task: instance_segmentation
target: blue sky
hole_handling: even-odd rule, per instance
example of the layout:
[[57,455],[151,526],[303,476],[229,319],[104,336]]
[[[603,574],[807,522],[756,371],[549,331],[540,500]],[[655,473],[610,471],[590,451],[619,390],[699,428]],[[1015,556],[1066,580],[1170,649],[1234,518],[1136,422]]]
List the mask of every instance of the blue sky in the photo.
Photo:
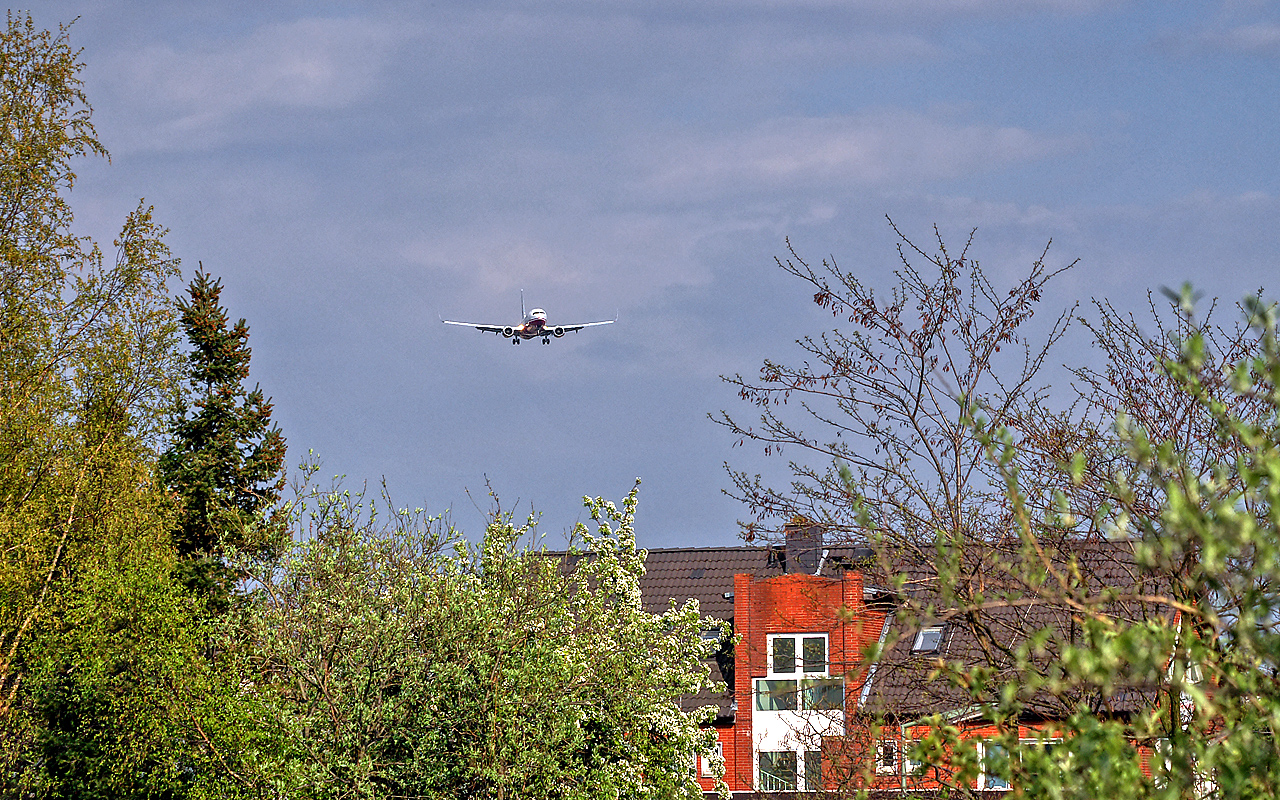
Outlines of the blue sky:
[[[734,441],[705,417],[721,407],[750,416],[718,375],[755,372],[764,358],[796,358],[795,339],[830,326],[803,288],[772,265],[786,239],[813,261],[830,256],[874,285],[887,285],[896,256],[885,215],[925,243],[934,224],[955,243],[978,228],[973,252],[996,278],[1018,278],[1051,237],[1050,264],[1080,263],[1054,284],[1043,314],[1095,297],[1140,310],[1147,290],[1188,281],[1230,301],[1261,287],[1279,296],[1280,11],[1273,2],[1128,2],[1096,0],[491,0],[482,3],[49,1],[35,13],[44,26],[71,19],[95,120],[112,162],[83,162],[73,199],[81,229],[107,240],[140,196],[152,203],[189,275],[199,261],[225,282],[224,302],[252,325],[254,377],[273,398],[295,462],[310,448],[351,485],[385,479],[398,504],[451,512],[461,528],[479,530],[487,478],[507,506],[537,509],[552,536],[581,518],[582,494],[618,498],[643,477],[638,529],[645,546],[732,544],[745,509],[720,493],[729,484],[721,464],[778,475],[782,464]],[[620,324],[535,347],[440,324],[436,316],[500,322],[518,315],[520,288],[555,321],[621,317]],[[1073,337],[1056,362],[1089,361],[1088,341]]]

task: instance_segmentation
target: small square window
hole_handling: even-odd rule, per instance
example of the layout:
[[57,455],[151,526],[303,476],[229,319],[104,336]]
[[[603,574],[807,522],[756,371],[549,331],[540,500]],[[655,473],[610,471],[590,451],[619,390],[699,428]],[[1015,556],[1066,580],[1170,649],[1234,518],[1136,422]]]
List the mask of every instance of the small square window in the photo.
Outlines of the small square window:
[[940,625],[925,627],[919,631],[915,639],[912,650],[916,653],[935,652],[939,649],[942,640],[945,627]]
[[910,749],[910,743],[904,743],[903,764],[903,769],[904,775],[913,776],[919,776],[924,773],[926,766],[925,762],[910,757],[907,753]]

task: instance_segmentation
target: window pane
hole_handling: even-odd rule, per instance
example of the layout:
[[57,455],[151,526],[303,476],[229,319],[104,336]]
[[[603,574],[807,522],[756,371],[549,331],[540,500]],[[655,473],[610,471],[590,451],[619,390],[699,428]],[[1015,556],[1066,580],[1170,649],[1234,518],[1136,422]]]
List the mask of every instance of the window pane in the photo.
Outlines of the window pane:
[[765,711],[792,711],[797,710],[797,680],[774,680],[758,679],[756,683],[756,710]]
[[1006,789],[1011,788],[1008,780],[994,773],[1004,773],[1008,768],[1008,754],[1003,746],[996,744],[989,744],[984,747],[984,759],[983,768],[985,773],[985,789]]
[[805,791],[822,791],[822,752],[817,750],[810,750],[805,753],[804,769],[805,775]]
[[[723,775],[717,775],[709,758],[702,757],[702,777],[720,777]],[[715,751],[721,760],[723,760],[723,742],[716,742]]]
[[760,784],[759,788],[763,791],[795,791],[797,774],[797,754],[793,752],[760,752],[759,757]]
[[[911,776],[920,776],[924,771],[925,767],[925,763],[905,756],[904,753],[903,768],[904,774]],[[903,746],[905,751],[906,745]]]
[[876,757],[875,770],[877,774],[895,774],[897,770],[897,758],[898,752],[897,743],[892,741],[880,741],[876,747]]
[[805,681],[804,710],[844,710],[844,680],[840,678],[831,678]]
[[827,664],[826,641],[825,637],[804,637],[802,646],[803,654],[803,672],[826,672]]
[[790,673],[795,672],[795,639],[791,637],[778,637],[773,639],[773,673]]

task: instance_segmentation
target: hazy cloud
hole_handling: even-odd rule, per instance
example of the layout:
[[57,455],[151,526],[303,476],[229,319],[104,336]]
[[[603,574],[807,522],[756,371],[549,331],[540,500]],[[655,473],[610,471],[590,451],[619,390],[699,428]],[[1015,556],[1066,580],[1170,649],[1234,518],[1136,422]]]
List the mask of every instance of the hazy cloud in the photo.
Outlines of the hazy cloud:
[[338,109],[359,101],[377,86],[377,79],[400,35],[391,26],[366,20],[313,18],[260,26],[243,38],[225,39],[205,46],[179,50],[168,44],[155,44],[134,52],[121,52],[106,66],[104,83],[136,116],[117,148],[177,150],[206,148],[236,137],[233,121],[247,111]]
[[864,115],[773,119],[736,135],[665,144],[651,175],[644,180],[645,188],[668,196],[699,196],[748,189],[851,184],[878,186],[951,178],[1067,152],[1085,144],[1081,137],[1044,135],[1021,128],[959,123],[936,119],[915,112],[894,110]]
[[1274,54],[1280,51],[1280,24],[1272,22],[1257,22],[1252,24],[1244,25],[1221,31],[1206,32],[1200,36],[1198,41],[1206,48],[1245,53],[1259,53]]

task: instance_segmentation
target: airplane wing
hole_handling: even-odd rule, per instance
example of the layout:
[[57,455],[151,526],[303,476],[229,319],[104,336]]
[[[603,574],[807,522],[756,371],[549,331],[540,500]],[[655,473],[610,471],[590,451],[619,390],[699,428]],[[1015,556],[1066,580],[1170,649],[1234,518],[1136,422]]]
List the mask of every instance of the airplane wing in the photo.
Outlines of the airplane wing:
[[492,332],[500,334],[506,326],[502,325],[493,325],[469,322],[445,320],[441,319],[442,323],[471,327],[484,332]]
[[548,326],[561,328],[566,332],[577,331],[589,327],[611,324],[613,324],[618,320],[599,321],[564,325]]

